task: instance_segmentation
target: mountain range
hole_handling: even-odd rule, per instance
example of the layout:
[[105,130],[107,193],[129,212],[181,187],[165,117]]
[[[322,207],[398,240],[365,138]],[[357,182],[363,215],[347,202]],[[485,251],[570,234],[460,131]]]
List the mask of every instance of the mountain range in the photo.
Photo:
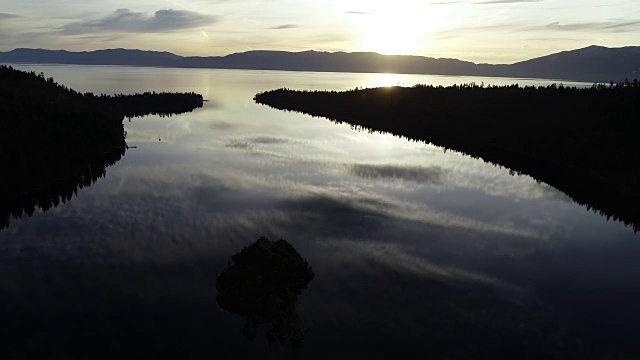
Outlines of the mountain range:
[[590,82],[621,82],[626,78],[631,79],[640,78],[640,46],[613,48],[598,46],[590,46],[582,49],[566,51],[511,64],[480,64],[456,59],[401,55],[384,55],[367,52],[325,52],[311,51],[295,52],[258,50],[232,54],[224,56],[212,56],[206,57],[194,56],[186,57],[167,52],[121,49],[112,49],[83,52],[73,52],[62,50],[53,50],[20,48],[5,52],[0,52],[0,63],[74,64],[93,65],[114,65],[195,68],[335,72],[386,73],[483,76],[554,79]]

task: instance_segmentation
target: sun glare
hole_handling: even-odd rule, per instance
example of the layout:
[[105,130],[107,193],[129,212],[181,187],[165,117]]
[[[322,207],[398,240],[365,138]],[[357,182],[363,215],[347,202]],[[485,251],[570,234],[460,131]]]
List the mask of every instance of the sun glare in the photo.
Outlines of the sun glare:
[[406,81],[407,80],[405,75],[398,74],[378,73],[370,74],[369,78],[367,82],[367,87],[373,88],[374,87],[402,86],[409,86],[413,85]]
[[361,26],[362,33],[361,44],[362,48],[371,51],[387,54],[406,54],[415,53],[421,45],[419,40],[422,35],[418,26],[404,19],[405,16],[401,14],[382,14],[380,15],[371,15]]
[[442,11],[443,7],[430,7],[420,3],[400,5],[383,2],[376,4],[369,4],[370,14],[358,16],[354,21],[360,36],[360,49],[364,51],[371,51],[389,55],[394,54],[415,54],[428,47],[425,39],[435,31],[443,28],[447,22],[447,16]]

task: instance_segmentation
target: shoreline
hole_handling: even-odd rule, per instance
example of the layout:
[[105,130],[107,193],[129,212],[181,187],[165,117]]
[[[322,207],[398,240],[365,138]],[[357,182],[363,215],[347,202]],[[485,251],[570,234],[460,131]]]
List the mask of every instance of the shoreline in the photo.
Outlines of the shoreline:
[[[640,212],[636,209],[640,196],[637,186],[640,173],[632,164],[640,155],[640,147],[633,140],[633,131],[637,129],[637,121],[627,120],[626,116],[636,115],[640,96],[640,88],[623,86],[614,88],[586,89],[549,87],[533,88],[520,88],[511,86],[486,88],[474,85],[446,87],[380,88],[337,92],[278,90],[257,94],[254,99],[258,103],[282,110],[300,112],[329,119],[337,123],[345,122],[369,130],[388,133],[408,139],[427,142],[451,150],[527,175],[558,189],[580,205],[632,227],[637,232],[640,228]],[[572,109],[573,105],[585,103],[581,110]],[[574,111],[578,113],[574,116],[567,116]],[[606,114],[614,111],[609,119]],[[548,119],[540,118],[545,113]]]

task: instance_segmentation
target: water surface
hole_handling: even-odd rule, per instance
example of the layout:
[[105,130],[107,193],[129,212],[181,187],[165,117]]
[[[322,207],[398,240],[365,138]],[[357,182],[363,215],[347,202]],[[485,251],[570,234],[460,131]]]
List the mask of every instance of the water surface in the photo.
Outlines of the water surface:
[[[509,170],[423,143],[411,142],[385,134],[372,134],[301,114],[283,112],[252,103],[254,93],[279,88],[344,90],[362,86],[466,83],[544,85],[546,80],[403,75],[80,66],[19,65],[20,69],[35,70],[81,92],[130,93],[146,91],[199,92],[208,100],[202,109],[174,117],[149,116],[126,121],[127,141],[132,148],[93,185],[79,190],[73,199],[50,210],[11,221],[10,227],[0,232],[0,292],[3,319],[2,332],[9,354],[70,355],[174,355],[186,358],[265,356],[334,357],[387,357],[418,353],[435,358],[466,358],[490,354],[495,358],[621,358],[637,354],[634,335],[640,331],[640,245],[632,229],[611,221],[576,204],[555,189],[526,176],[511,176]],[[269,346],[262,335],[252,342],[243,337],[244,319],[217,306],[215,280],[233,255],[262,236],[287,239],[312,266],[316,276],[299,298],[297,313],[307,332],[298,349],[287,344]]]

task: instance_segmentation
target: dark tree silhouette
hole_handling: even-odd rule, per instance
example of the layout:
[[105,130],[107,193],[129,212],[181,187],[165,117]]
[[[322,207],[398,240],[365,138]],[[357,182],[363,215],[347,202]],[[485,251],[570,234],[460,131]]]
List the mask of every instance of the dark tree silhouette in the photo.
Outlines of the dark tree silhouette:
[[24,214],[31,216],[37,207],[45,211],[69,200],[80,188],[90,185],[105,174],[106,168],[119,160],[127,149],[123,124],[124,117],[140,116],[152,113],[167,115],[181,113],[202,106],[202,96],[198,94],[147,93],[134,95],[96,96],[90,93],[82,94],[57,83],[51,78],[45,78],[43,73],[25,72],[5,66],[0,67],[0,229],[8,226],[10,218],[18,218]]
[[379,88],[341,92],[329,91],[297,91],[282,89],[256,94],[254,101],[279,109],[302,112],[315,116],[326,117],[338,123],[347,122],[356,129],[374,132],[387,132],[409,139],[428,142],[512,169],[512,173],[525,173],[564,192],[578,202],[631,225],[637,230],[640,223],[640,214],[636,205],[640,199],[640,170],[636,165],[640,152],[638,137],[640,125],[637,115],[640,111],[640,88],[635,80],[617,84],[597,84],[590,88],[577,88],[554,84],[544,87],[510,85],[504,86],[455,85],[450,87],[420,85],[410,88]]
[[277,341],[283,344],[288,342],[297,347],[305,334],[296,311],[299,296],[315,276],[311,267],[286,240],[271,241],[262,236],[254,243],[231,257],[229,264],[217,278],[216,285],[218,292],[216,302],[225,310],[247,318],[243,331],[244,335],[248,340],[254,341],[259,327],[264,326],[267,339],[270,345]]

